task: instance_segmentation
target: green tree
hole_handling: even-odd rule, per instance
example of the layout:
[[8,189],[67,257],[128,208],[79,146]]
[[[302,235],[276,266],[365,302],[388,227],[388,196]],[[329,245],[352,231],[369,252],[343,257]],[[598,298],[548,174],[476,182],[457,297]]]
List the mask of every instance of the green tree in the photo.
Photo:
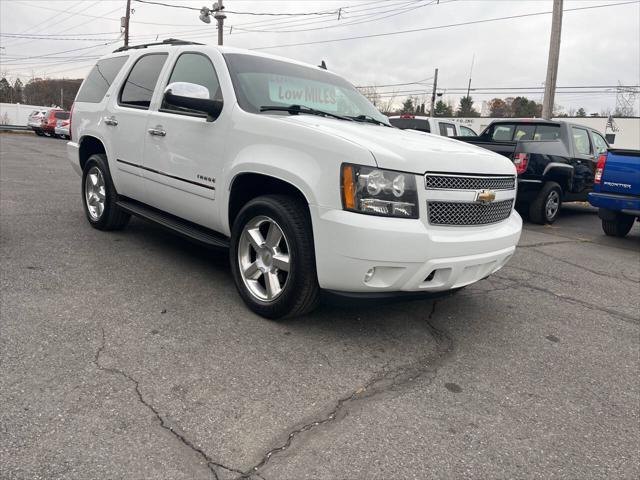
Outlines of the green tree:
[[479,113],[473,108],[473,100],[471,96],[465,96],[460,99],[459,107],[456,113],[456,117],[478,117]]
[[18,77],[14,83],[13,90],[13,103],[23,103],[24,101],[24,87],[22,82]]
[[411,97],[408,97],[403,103],[402,107],[401,114],[411,114],[415,113],[415,108],[413,100]]
[[434,116],[439,117],[452,117],[453,115],[453,111],[452,107],[441,100],[438,100],[435,106],[434,112]]
[[4,76],[0,81],[0,103],[13,103],[13,88]]
[[527,99],[526,97],[515,97],[511,105],[511,113],[513,117],[526,118],[539,116],[538,111],[538,105],[535,101]]
[[576,115],[578,117],[586,117],[587,115],[585,110],[583,110],[585,109],[581,107],[577,110]]

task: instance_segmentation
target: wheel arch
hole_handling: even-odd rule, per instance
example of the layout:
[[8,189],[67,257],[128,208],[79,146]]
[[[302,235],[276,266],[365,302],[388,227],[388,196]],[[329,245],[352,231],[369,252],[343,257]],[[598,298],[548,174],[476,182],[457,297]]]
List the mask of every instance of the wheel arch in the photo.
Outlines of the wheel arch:
[[303,190],[290,181],[274,175],[251,171],[238,172],[230,181],[227,198],[226,219],[228,223],[228,230],[230,231],[236,217],[244,205],[254,198],[264,195],[271,194],[284,194],[298,199],[304,204],[307,209],[310,202],[309,196],[303,192]]
[[573,166],[561,163],[551,162],[545,168],[543,175],[545,182],[552,181],[558,183],[562,190],[563,195],[571,190],[573,182],[574,170]]
[[84,170],[84,167],[87,161],[92,155],[101,153],[106,155],[106,149],[104,144],[101,139],[92,135],[84,135],[78,143],[79,145],[78,153],[79,151],[79,163],[81,170]]

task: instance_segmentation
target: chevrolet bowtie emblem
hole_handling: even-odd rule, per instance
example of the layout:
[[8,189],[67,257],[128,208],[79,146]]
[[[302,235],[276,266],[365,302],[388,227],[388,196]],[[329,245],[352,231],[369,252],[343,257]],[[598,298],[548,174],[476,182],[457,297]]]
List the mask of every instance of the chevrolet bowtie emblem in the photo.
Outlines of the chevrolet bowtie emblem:
[[495,191],[491,190],[483,190],[476,193],[476,202],[485,203],[490,203],[494,201],[496,197],[496,195]]

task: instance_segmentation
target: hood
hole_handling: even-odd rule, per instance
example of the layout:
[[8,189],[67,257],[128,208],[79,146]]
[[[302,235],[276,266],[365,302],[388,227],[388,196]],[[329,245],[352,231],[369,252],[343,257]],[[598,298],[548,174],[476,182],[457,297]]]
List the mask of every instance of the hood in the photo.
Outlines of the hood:
[[372,153],[378,166],[382,168],[422,174],[428,172],[474,173],[481,174],[516,174],[513,162],[503,156],[476,146],[444,137],[411,130],[403,130],[359,122],[350,122],[309,115],[273,116],[286,122],[305,125],[358,144]]

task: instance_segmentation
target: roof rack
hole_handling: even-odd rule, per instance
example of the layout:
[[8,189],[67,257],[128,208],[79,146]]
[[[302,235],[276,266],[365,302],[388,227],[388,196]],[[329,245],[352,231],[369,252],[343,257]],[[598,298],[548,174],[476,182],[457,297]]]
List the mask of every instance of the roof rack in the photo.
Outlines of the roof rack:
[[195,42],[177,39],[170,38],[164,40],[161,42],[150,43],[131,46],[124,46],[117,49],[112,52],[115,53],[129,50],[134,49],[146,48],[150,46],[165,45],[204,45],[201,43]]

